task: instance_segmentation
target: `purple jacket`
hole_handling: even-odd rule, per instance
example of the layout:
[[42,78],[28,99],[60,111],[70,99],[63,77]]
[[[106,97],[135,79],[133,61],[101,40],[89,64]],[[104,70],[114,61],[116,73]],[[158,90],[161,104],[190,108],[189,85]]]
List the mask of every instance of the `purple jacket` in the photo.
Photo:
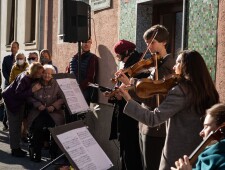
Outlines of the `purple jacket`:
[[27,98],[28,97],[32,96],[32,87],[33,79],[28,76],[27,73],[28,72],[22,72],[22,73],[18,75],[14,81],[3,91],[2,96],[6,105],[7,109],[13,113],[15,113],[19,111],[21,107],[25,102]]

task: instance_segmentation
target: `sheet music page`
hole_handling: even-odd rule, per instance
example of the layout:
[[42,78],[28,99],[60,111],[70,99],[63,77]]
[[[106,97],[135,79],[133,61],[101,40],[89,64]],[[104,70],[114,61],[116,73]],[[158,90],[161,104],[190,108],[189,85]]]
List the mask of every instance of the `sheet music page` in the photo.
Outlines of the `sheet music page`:
[[113,165],[112,163],[105,153],[90,133],[87,128],[88,127],[83,127],[75,129],[74,129],[64,133],[57,135],[57,137],[71,158],[75,163],[80,170],[106,170],[112,167]]
[[59,86],[63,92],[70,110],[71,110],[72,114],[75,114],[79,112],[85,112],[89,110],[89,106],[87,105],[86,100],[85,100],[83,95],[77,82],[76,79],[66,78],[62,79],[58,79],[56,80]]

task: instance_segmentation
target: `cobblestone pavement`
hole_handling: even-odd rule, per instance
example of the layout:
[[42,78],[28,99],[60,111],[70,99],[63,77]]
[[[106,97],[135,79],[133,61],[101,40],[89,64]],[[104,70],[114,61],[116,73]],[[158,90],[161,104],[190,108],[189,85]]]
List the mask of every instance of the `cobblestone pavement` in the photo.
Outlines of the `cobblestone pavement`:
[[[39,163],[34,162],[29,159],[29,155],[23,158],[13,157],[11,154],[11,150],[9,144],[9,132],[7,131],[2,131],[3,126],[1,121],[0,124],[0,170],[22,170],[26,169],[31,170],[36,170],[40,169],[50,162],[50,160],[48,150],[42,150],[42,161]],[[26,143],[21,143],[22,149],[28,151],[28,144]],[[55,165],[52,165],[45,169],[48,170],[55,169]]]

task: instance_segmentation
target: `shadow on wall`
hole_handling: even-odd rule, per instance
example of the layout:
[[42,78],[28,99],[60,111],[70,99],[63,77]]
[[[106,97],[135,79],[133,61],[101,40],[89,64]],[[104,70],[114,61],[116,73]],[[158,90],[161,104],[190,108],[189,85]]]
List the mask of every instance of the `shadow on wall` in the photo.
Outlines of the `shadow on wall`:
[[[101,58],[99,61],[99,79],[98,83],[102,86],[109,87],[111,88],[115,85],[109,80],[114,77],[114,73],[115,73],[117,69],[117,65],[115,61],[114,57],[111,51],[104,45],[99,45],[98,48],[99,53],[99,57]],[[101,93],[99,96],[99,103],[102,103],[107,104],[107,100]]]

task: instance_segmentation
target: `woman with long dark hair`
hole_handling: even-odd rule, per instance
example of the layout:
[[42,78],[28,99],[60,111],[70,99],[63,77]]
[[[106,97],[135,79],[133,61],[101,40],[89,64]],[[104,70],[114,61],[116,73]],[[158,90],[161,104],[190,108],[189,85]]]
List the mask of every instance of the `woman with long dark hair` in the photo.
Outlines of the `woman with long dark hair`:
[[[119,93],[123,96],[127,103],[124,109],[124,113],[141,122],[151,127],[157,126],[164,122],[167,122],[166,131],[166,139],[161,158],[160,166],[159,170],[168,170],[180,156],[191,153],[201,141],[201,139],[198,134],[202,127],[201,117],[205,115],[205,110],[209,108],[213,105],[219,102],[219,95],[210,76],[209,72],[202,56],[196,51],[185,50],[179,54],[174,67],[175,73],[181,76],[181,78],[178,85],[174,86],[168,93],[165,99],[158,107],[153,110],[149,110],[143,107],[132,99],[128,92],[121,86]],[[119,73],[121,82],[127,79],[123,73]]]

